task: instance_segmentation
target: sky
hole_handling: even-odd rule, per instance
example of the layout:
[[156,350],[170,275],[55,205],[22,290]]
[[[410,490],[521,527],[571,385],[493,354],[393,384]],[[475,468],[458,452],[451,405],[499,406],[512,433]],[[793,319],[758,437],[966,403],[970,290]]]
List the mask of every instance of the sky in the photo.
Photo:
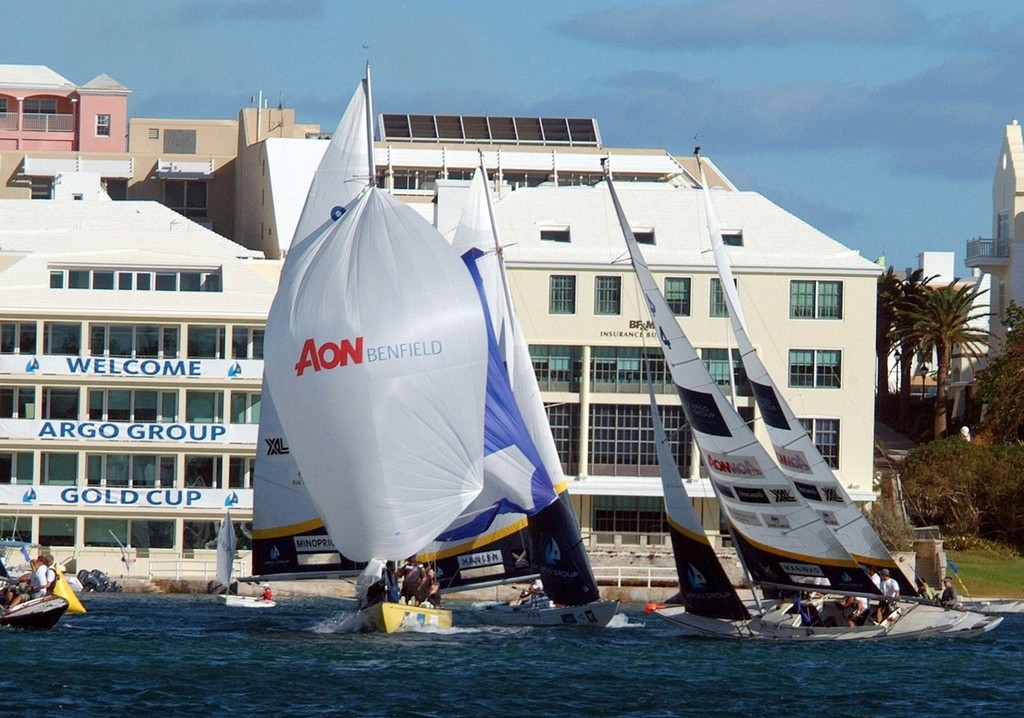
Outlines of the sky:
[[130,89],[129,116],[231,119],[261,91],[271,104],[295,108],[297,120],[332,131],[370,59],[376,112],[401,113],[594,117],[607,147],[659,147],[679,156],[690,154],[697,143],[739,189],[755,191],[869,259],[882,255],[898,270],[916,266],[921,251],[955,251],[957,275],[970,274],[963,263],[967,239],[992,236],[991,191],[1005,126],[1024,114],[1024,4],[1016,0],[551,0],[350,2],[339,0],[4,0],[0,64],[45,65],[77,85],[105,73]]

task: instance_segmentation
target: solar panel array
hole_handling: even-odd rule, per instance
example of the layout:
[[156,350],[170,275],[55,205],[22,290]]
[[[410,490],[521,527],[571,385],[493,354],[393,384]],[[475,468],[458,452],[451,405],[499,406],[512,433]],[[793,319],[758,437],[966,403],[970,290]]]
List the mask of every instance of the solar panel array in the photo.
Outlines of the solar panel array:
[[396,140],[434,142],[478,142],[599,147],[601,142],[596,120],[589,118],[492,117],[486,116],[381,114],[380,124],[383,141]]

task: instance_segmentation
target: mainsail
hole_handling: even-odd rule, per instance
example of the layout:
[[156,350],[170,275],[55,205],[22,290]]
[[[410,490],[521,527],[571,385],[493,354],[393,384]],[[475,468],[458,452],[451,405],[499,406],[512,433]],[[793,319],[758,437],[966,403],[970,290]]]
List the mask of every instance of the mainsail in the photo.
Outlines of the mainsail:
[[[265,378],[261,395],[261,413],[254,470],[253,572],[263,578],[308,578],[356,574],[364,566],[338,553],[306,488],[277,413],[271,384]],[[373,179],[372,137],[369,124],[369,67],[366,75],[355,91],[314,175],[282,271],[283,276],[312,239],[322,234],[344,213],[344,209]]]
[[275,405],[304,482],[339,552],[355,560],[413,555],[446,529],[481,491],[484,406],[487,372],[486,328],[473,280],[444,238],[412,208],[375,187],[368,187],[326,232],[305,241],[300,254],[290,257],[269,315],[265,343],[265,377],[273,388]]
[[616,193],[610,170],[606,165],[605,174],[613,205],[642,291],[686,415],[718,499],[729,522],[731,533],[753,579],[759,583],[804,588],[818,582],[840,590],[878,593],[866,573],[783,474],[723,394],[679,326],[645,262]]
[[446,589],[501,582],[539,572],[549,596],[560,605],[577,605],[598,599],[598,592],[566,490],[566,485],[524,338],[512,306],[485,170],[476,171],[453,244],[475,279],[488,322],[489,356],[487,407],[485,427],[484,489],[468,510],[430,549],[442,572],[442,584]]
[[679,580],[680,596],[687,612],[702,616],[732,620],[745,620],[750,618],[749,612],[740,599],[713,548],[686,492],[663,425],[649,374],[647,380],[655,442],[672,547]]
[[700,175],[710,242],[742,363],[774,449],[779,467],[796,489],[818,513],[825,524],[831,528],[851,555],[861,563],[892,569],[892,574],[900,584],[900,593],[904,596],[917,595],[917,591],[897,564],[864,515],[851,499],[778,389],[750,341],[726,247],[722,239],[717,216],[701,162]]

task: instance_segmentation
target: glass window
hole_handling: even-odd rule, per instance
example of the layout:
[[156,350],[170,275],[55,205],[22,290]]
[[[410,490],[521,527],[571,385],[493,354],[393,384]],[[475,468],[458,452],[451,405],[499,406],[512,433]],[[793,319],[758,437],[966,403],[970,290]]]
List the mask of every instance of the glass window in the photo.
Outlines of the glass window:
[[675,316],[690,316],[690,293],[691,279],[688,277],[667,277],[665,280],[665,298],[670,308]]
[[186,550],[205,549],[215,549],[217,544],[217,536],[219,528],[219,523],[214,521],[193,521],[185,520],[183,524],[182,548]]
[[68,287],[74,289],[88,289],[90,285],[90,272],[87,270],[69,270],[68,275]]
[[549,287],[549,314],[575,314],[576,284],[576,277],[572,275],[551,275]]
[[743,246],[743,234],[742,230],[722,230],[721,235],[723,244],[727,246]]
[[818,307],[817,318],[822,319],[842,319],[842,282],[834,281],[822,281],[817,283],[818,292],[817,296],[818,302]]
[[175,522],[171,520],[156,520],[134,519],[129,523],[131,545],[143,549],[169,549],[174,548]]
[[240,424],[258,424],[260,419],[260,393],[244,392],[236,392],[231,392],[231,423]]
[[114,286],[114,271],[106,271],[94,270],[92,273],[92,288],[98,290],[113,290]]
[[232,327],[232,359],[263,359],[263,352],[264,328]]
[[172,292],[177,290],[178,274],[175,272],[155,272],[155,287],[156,291],[170,291]]
[[816,355],[816,386],[822,387],[841,388],[841,351],[837,350],[817,350]]
[[101,547],[116,548],[120,545],[130,545],[127,519],[85,517],[84,522],[84,542],[86,547]]
[[250,457],[230,457],[229,462],[229,488],[236,488],[247,489],[252,487],[252,475],[254,463],[254,459]]
[[42,419],[68,419],[75,420],[79,418],[79,405],[80,393],[78,388],[66,388],[44,387],[42,394]]
[[223,421],[223,392],[217,391],[209,391],[187,390],[186,395],[185,421],[191,423],[219,423]]
[[0,484],[29,484],[33,483],[34,463],[34,456],[32,452],[6,452],[0,452]]
[[710,306],[709,317],[729,317],[728,310],[720,279],[715,278],[710,279]]
[[789,386],[794,387],[814,387],[841,388],[841,350],[821,350],[795,349],[790,351],[789,368]]
[[223,488],[222,479],[222,456],[185,456],[185,487],[194,487]]
[[652,229],[634,229],[633,232],[635,240],[638,244],[653,245],[655,244],[655,231]]
[[72,517],[39,517],[39,531],[38,544],[46,546],[61,546],[70,547],[76,545],[76,519]]
[[814,353],[810,350],[790,350],[789,369],[789,386],[794,387],[814,387]]
[[841,281],[826,281],[794,280],[790,283],[790,317],[800,319],[842,319],[842,304],[843,286]]
[[61,270],[51,270],[50,275],[50,289],[63,289],[65,285],[65,272]]
[[[620,476],[658,476],[658,470],[653,428],[649,405],[640,405],[591,404],[591,434],[589,438],[592,473]],[[683,476],[689,476],[690,446],[690,436],[680,406],[659,407],[672,450],[677,459],[678,467]]]
[[80,355],[82,346],[82,325],[77,323],[44,322],[44,354],[55,355],[70,355],[75,356]]
[[109,137],[111,134],[111,114],[96,114],[96,135],[102,137]]
[[193,358],[224,358],[224,327],[216,326],[188,325],[188,357]]
[[569,228],[540,228],[540,239],[543,241],[550,241],[567,243],[571,241]]
[[529,350],[535,374],[542,390],[559,391],[574,391],[578,389],[581,369],[581,351],[579,347],[550,345],[530,345]]
[[10,418],[35,419],[35,387],[13,386],[5,387],[0,385],[0,418]]
[[799,420],[811,437],[816,447],[830,467],[839,469],[840,429],[840,419],[808,418],[800,418]]
[[1,322],[0,327],[0,353],[7,354],[21,353],[26,354],[33,354],[37,353],[36,344],[36,324],[32,322]]
[[41,467],[42,471],[41,484],[52,485],[74,486],[77,482],[78,464],[78,453],[44,452],[41,455]]
[[595,294],[594,311],[596,315],[619,315],[621,311],[621,276],[596,276],[595,281]]

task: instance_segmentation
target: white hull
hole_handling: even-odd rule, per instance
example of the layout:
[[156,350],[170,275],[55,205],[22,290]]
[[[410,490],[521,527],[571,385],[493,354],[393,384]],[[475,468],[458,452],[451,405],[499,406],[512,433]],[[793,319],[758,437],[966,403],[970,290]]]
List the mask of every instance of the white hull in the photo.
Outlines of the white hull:
[[618,601],[603,600],[579,606],[556,607],[547,602],[536,604],[528,602],[514,606],[507,603],[492,604],[482,611],[483,621],[494,625],[511,626],[568,626],[603,627],[607,625],[618,609]]
[[967,601],[963,602],[961,607],[967,610],[991,615],[996,614],[1000,615],[1007,614],[1024,614],[1024,600],[983,600],[981,601]]
[[234,607],[255,608],[271,608],[277,605],[275,601],[271,600],[266,600],[261,597],[256,597],[244,596],[221,594],[219,597],[222,603],[228,606]]
[[687,613],[682,606],[674,606],[654,611],[658,616],[687,635],[716,638],[799,641],[878,640],[912,640],[928,638],[968,638],[981,635],[995,628],[1002,619],[967,611],[950,611],[940,607],[917,604],[903,604],[880,624],[857,626],[805,626],[798,615],[784,613],[784,609],[774,610],[745,621],[734,621],[703,617]]

